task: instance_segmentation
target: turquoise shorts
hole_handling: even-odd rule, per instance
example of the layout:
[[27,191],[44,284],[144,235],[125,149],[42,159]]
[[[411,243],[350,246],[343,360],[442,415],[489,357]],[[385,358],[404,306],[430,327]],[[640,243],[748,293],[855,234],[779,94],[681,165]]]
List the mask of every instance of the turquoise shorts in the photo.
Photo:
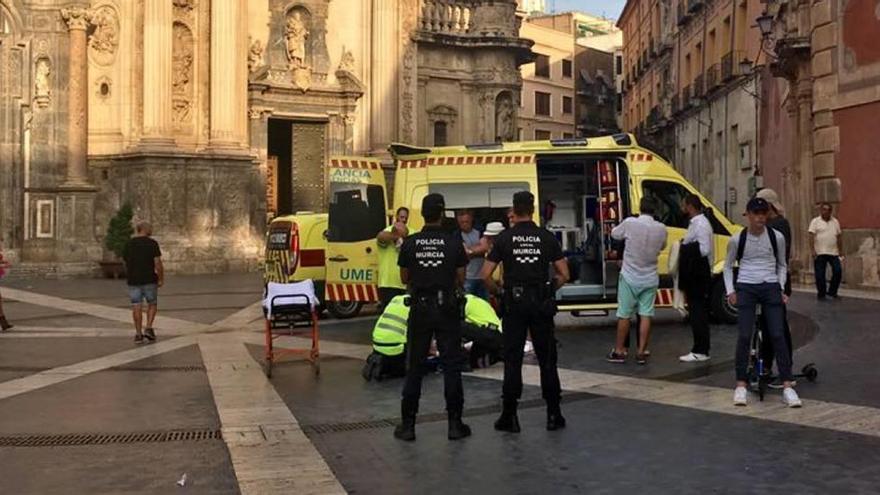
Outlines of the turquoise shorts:
[[628,284],[623,276],[620,275],[617,294],[618,304],[616,315],[618,319],[630,319],[637,310],[638,315],[648,317],[654,317],[654,305],[658,287],[654,286],[641,288],[642,287],[634,287]]

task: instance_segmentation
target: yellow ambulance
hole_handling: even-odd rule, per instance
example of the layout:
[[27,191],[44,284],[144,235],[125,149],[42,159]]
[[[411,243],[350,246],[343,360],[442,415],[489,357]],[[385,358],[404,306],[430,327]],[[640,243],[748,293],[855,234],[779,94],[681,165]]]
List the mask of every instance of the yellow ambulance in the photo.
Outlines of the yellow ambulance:
[[[455,209],[471,209],[479,226],[495,220],[505,223],[514,192],[528,189],[536,196],[536,220],[558,237],[571,270],[571,281],[557,291],[559,309],[581,315],[602,314],[615,309],[621,259],[610,239],[610,230],[624,218],[637,213],[641,197],[652,197],[658,206],[657,219],[668,227],[670,245],[684,237],[689,221],[680,208],[686,194],[696,193],[713,212],[708,216],[715,232],[714,282],[711,299],[712,313],[721,321],[735,320],[735,309],[727,304],[720,274],[728,238],[740,228],[728,220],[660,156],[638,145],[632,134],[620,134],[604,137],[427,148],[396,144],[389,147],[395,163],[393,202],[386,205],[385,176],[378,159],[351,157],[332,158],[329,164],[329,212],[327,216],[325,288],[326,303],[357,305],[377,300],[377,278],[376,234],[386,226],[396,207],[405,206],[410,209],[410,232],[422,228],[420,208],[422,198],[429,193],[443,193],[450,217]],[[658,307],[672,306],[672,280],[667,271],[668,247],[660,256],[661,287],[656,298]]]

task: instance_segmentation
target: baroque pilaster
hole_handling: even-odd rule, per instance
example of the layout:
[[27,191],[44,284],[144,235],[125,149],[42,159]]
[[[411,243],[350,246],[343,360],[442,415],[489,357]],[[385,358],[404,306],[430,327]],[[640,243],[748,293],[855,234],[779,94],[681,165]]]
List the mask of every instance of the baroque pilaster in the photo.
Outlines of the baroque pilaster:
[[398,76],[400,39],[398,34],[399,22],[398,0],[372,0],[373,21],[371,30],[372,36],[371,42],[372,46],[371,54],[372,64],[370,89],[371,93],[371,147],[374,152],[382,152],[395,139],[398,119]]
[[173,145],[172,130],[172,79],[173,3],[166,0],[145,0],[144,4],[143,71],[143,117],[144,121],[143,142],[150,144]]
[[246,106],[247,78],[246,31],[242,28],[247,26],[246,19],[247,10],[243,0],[212,0],[211,5],[211,37],[210,126],[210,142],[212,147],[227,148],[238,148],[243,146],[247,115]]
[[87,168],[88,116],[88,102],[87,43],[86,32],[90,24],[92,14],[90,10],[80,7],[72,7],[61,10],[61,14],[68,27],[69,33],[68,53],[69,59],[68,86],[68,148],[67,165],[65,185],[71,186],[88,185]]

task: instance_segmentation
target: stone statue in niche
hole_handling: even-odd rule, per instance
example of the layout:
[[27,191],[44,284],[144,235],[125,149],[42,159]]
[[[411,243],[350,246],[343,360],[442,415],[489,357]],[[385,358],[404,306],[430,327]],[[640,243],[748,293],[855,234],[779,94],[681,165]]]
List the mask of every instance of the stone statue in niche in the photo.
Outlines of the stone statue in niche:
[[286,49],[289,61],[289,66],[291,73],[291,80],[293,85],[305,92],[309,89],[311,85],[312,73],[311,68],[307,63],[307,56],[306,41],[309,36],[309,31],[307,27],[307,22],[303,17],[302,11],[295,9],[288,15],[285,32]]
[[510,93],[505,91],[499,94],[496,100],[496,139],[503,141],[512,141],[514,138],[514,105]]
[[191,118],[191,103],[194,55],[193,38],[191,31],[183,23],[174,23],[173,28],[172,80],[173,109],[172,118],[174,123],[182,123],[189,122]]
[[263,65],[263,52],[264,48],[260,40],[254,40],[251,44],[249,49],[248,58],[248,66],[249,72],[253,72],[257,69]]
[[40,58],[35,65],[35,74],[34,78],[35,84],[35,91],[34,100],[38,108],[45,108],[49,105],[51,93],[50,86],[51,67],[48,59],[44,58]]
[[285,31],[285,35],[288,58],[292,69],[305,67],[306,53],[306,39],[308,38],[309,32],[303,20],[300,12],[295,10],[288,18]]
[[116,12],[110,5],[104,5],[93,10],[92,23],[95,27],[88,44],[90,51],[93,60],[100,65],[109,65],[113,63],[119,42],[120,31],[119,22]]

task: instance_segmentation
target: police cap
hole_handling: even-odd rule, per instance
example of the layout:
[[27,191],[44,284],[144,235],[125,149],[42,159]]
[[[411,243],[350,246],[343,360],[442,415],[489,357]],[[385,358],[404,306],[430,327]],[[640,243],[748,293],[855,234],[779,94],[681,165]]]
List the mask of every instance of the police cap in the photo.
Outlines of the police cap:
[[423,198],[421,211],[423,218],[434,218],[441,215],[445,208],[445,199],[440,193],[431,193]]

